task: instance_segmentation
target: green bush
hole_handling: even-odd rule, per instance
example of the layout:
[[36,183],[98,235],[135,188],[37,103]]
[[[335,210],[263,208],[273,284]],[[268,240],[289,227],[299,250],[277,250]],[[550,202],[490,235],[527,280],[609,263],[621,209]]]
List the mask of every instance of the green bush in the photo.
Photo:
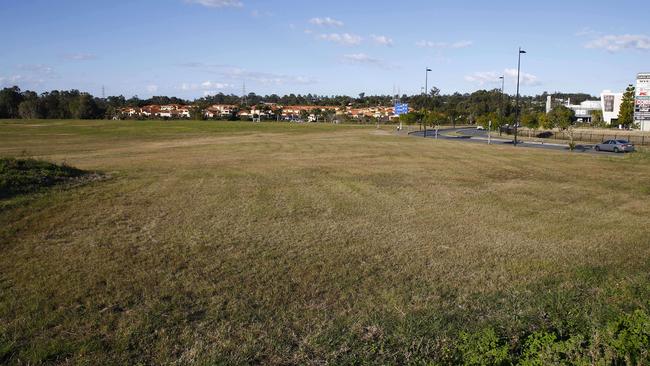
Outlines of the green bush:
[[631,314],[623,316],[609,326],[609,335],[611,339],[608,343],[614,350],[618,363],[632,365],[650,365],[650,316],[642,311],[638,310]]
[[40,190],[44,187],[48,187],[68,181],[72,179],[81,177],[89,173],[63,164],[61,165],[30,159],[25,159],[3,158],[0,161],[0,199],[33,192]]
[[460,336],[459,342],[457,347],[464,365],[474,365],[478,366],[489,365],[505,365],[509,364],[509,352],[508,345],[502,343],[493,329],[489,328],[473,334],[463,333]]
[[562,339],[553,331],[541,330],[531,334],[519,341],[515,341],[511,347],[499,337],[491,327],[475,333],[461,333],[455,347],[458,354],[458,363],[466,365],[513,365],[531,366],[560,365],[650,365],[650,316],[641,309],[631,314],[624,314],[604,328],[594,329],[589,336],[578,334],[572,335],[566,339]]

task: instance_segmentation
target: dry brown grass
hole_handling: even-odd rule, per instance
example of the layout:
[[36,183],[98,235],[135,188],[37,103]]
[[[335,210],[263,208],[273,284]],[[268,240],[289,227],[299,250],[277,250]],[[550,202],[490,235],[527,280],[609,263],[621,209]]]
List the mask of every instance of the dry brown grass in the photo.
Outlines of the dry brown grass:
[[[543,326],[569,332],[605,322],[616,312],[650,308],[650,231],[650,159],[644,154],[615,158],[399,137],[368,128],[305,129],[296,134],[287,126],[221,132],[205,130],[201,125],[175,135],[166,135],[164,122],[156,126],[164,132],[93,134],[74,133],[76,127],[38,122],[22,135],[20,126],[0,135],[0,155],[15,155],[24,149],[34,156],[65,162],[79,168],[109,172],[111,180],[5,202],[0,217],[0,346],[6,345],[5,362],[189,364],[215,362],[281,364],[371,362],[404,362],[445,358],[445,350],[458,332],[493,325],[515,339]],[[99,122],[69,122],[76,125],[96,124],[98,129],[112,127]]]

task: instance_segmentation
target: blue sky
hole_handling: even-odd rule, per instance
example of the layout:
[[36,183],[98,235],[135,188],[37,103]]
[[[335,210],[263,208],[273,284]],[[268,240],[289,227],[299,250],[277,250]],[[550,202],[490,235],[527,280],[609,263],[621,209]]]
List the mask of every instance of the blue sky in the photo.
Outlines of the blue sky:
[[506,74],[506,92],[514,93],[518,46],[529,52],[522,59],[523,95],[555,91],[599,93],[604,89],[620,90],[633,81],[637,72],[650,71],[650,10],[646,0],[590,1],[521,1],[407,0],[391,2],[377,1],[144,0],[120,1],[88,0],[0,0],[0,30],[3,42],[0,52],[0,86],[17,85],[24,89],[39,91],[76,88],[100,96],[103,84],[107,95],[141,96],[164,95],[192,98],[219,92],[241,94],[243,82],[248,90],[259,94],[312,93],[322,95],[391,94],[394,88],[406,94],[419,93],[424,84],[424,69],[430,66],[429,86],[438,86],[444,93],[463,92],[500,87],[498,76]]

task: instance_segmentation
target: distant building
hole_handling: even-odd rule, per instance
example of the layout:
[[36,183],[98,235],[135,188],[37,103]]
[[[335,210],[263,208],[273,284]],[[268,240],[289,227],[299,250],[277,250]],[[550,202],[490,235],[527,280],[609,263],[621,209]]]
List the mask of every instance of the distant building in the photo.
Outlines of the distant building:
[[622,103],[623,93],[614,93],[608,90],[606,90],[601,93],[601,99],[603,115],[603,119],[608,125],[617,124],[620,112],[620,108]]
[[226,105],[216,104],[209,107],[204,111],[204,115],[208,118],[222,118],[229,117],[234,114],[237,110],[237,106],[233,105]]
[[597,111],[602,109],[602,102],[599,100],[591,100],[584,101],[578,105],[574,105],[570,104],[570,98],[566,106],[571,109],[575,112],[575,116],[578,122],[591,123],[592,119],[593,112]]
[[634,117],[635,123],[639,124],[641,131],[650,131],[650,73],[638,73],[635,91],[635,113]]

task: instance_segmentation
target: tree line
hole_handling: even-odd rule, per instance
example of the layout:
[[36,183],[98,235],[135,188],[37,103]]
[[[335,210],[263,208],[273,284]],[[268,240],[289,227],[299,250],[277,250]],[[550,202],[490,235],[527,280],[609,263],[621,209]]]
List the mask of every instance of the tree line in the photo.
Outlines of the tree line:
[[[514,122],[517,110],[514,96],[502,94],[500,90],[481,90],[470,93],[441,94],[439,89],[434,87],[426,94],[393,96],[389,95],[379,95],[369,96],[362,92],[356,97],[340,95],[330,96],[290,94],[282,96],[274,94],[264,96],[249,92],[245,97],[221,93],[192,100],[163,96],[156,96],[146,99],[141,99],[136,96],[127,99],[123,96],[110,96],[106,98],[99,98],[78,90],[60,91],[56,90],[39,94],[30,90],[22,91],[15,86],[0,90],[0,118],[47,119],[109,119],[119,115],[119,110],[126,107],[141,107],[148,105],[180,104],[185,105],[191,104],[202,109],[214,104],[231,104],[243,106],[251,106],[272,103],[283,105],[298,105],[331,106],[360,108],[378,106],[390,106],[397,100],[408,104],[415,112],[403,117],[403,122],[436,124],[457,123],[487,123],[492,120],[493,127]],[[595,98],[587,94],[573,93],[556,93],[550,94],[545,92],[535,96],[521,96],[519,103],[519,111],[522,121],[529,125],[544,124],[543,114],[547,96],[565,99],[569,98],[576,103]]]

